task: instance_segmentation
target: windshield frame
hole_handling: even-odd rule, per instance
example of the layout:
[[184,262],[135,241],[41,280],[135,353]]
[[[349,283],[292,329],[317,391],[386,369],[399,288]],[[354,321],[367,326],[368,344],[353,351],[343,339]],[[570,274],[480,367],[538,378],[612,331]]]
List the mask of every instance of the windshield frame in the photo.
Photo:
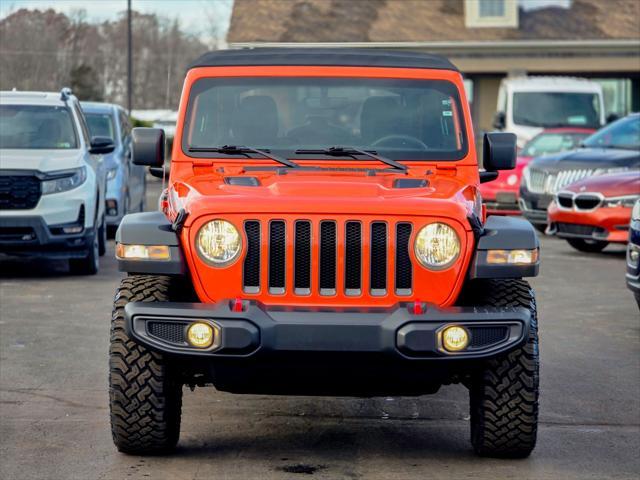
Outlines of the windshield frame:
[[[392,69],[396,71],[410,71],[413,75],[383,75],[356,73],[349,67],[307,67],[316,70],[332,69],[333,74],[301,74],[294,72],[289,73],[284,66],[283,72],[274,75],[253,73],[245,75],[198,75],[183,93],[184,111],[180,112],[176,135],[180,140],[178,144],[182,154],[190,159],[209,159],[216,158],[238,160],[265,160],[261,158],[241,158],[236,154],[212,153],[191,151],[195,146],[188,143],[189,131],[195,114],[194,105],[198,94],[205,90],[202,86],[213,83],[233,85],[239,83],[254,80],[270,80],[297,79],[336,80],[364,82],[368,80],[382,84],[386,82],[429,83],[440,83],[442,88],[446,88],[456,104],[455,114],[460,133],[460,148],[456,150],[432,150],[430,155],[426,151],[392,149],[358,145],[358,147],[396,161],[421,162],[459,161],[466,158],[472,150],[473,136],[469,134],[469,120],[467,108],[464,104],[466,98],[459,85],[451,76],[451,72],[445,73],[435,70],[421,70],[422,75],[416,75],[414,71],[402,69]],[[319,145],[293,145],[286,148],[264,145],[245,145],[261,149],[285,158],[293,158],[301,160],[324,160],[344,163],[346,159],[332,155],[314,154],[296,154],[296,150],[309,148],[318,149]],[[220,66],[203,70],[219,70]],[[328,148],[336,144],[321,146]],[[373,68],[367,70],[384,70]],[[238,67],[245,69],[252,67]],[[219,147],[217,144],[210,147]]]
[[71,125],[71,130],[73,135],[74,145],[70,147],[57,147],[53,146],[39,147],[4,147],[0,142],[0,150],[55,150],[70,151],[77,150],[82,148],[82,142],[79,135],[76,123],[76,118],[71,108],[67,105],[45,104],[23,103],[1,103],[0,107],[27,107],[45,109],[54,109],[66,111]]

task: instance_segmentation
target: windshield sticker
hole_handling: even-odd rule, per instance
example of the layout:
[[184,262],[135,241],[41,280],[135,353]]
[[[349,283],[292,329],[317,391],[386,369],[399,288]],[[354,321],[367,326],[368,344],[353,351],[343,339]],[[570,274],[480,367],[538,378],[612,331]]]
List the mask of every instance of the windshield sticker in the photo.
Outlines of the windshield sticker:
[[448,110],[450,111],[444,111],[443,110],[442,115],[446,117],[451,116],[452,116],[452,111]]
[[587,123],[587,119],[585,116],[581,115],[578,115],[574,116],[569,116],[567,119],[568,123],[572,125],[583,125]]

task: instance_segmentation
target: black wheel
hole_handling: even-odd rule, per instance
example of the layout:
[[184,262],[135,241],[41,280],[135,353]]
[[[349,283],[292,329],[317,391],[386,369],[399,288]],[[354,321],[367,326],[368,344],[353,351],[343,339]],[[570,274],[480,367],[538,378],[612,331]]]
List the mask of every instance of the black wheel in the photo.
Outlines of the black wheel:
[[176,445],[179,437],[182,400],[182,383],[161,354],[149,350],[131,340],[125,330],[124,308],[126,304],[133,301],[148,302],[159,302],[171,300],[171,279],[167,277],[138,275],[124,278],[116,293],[111,325],[109,391],[111,427],[113,440],[119,451],[132,454],[151,454],[169,451]]
[[527,341],[523,346],[504,355],[486,362],[481,369],[473,374],[470,383],[471,442],[476,453],[483,456],[509,458],[526,458],[536,446],[538,415],[539,378],[539,357],[536,308],[534,292],[525,280],[487,280],[472,282],[467,290],[470,294],[465,300],[469,305],[501,307],[524,307],[531,311],[531,324]]
[[597,253],[602,251],[609,243],[605,241],[594,240],[576,239],[571,238],[566,241],[574,248],[582,252],[593,253]]
[[106,219],[103,215],[100,226],[98,229],[98,239],[99,243],[98,246],[98,250],[99,256],[104,256],[106,252],[107,240],[107,232]]
[[95,275],[99,269],[99,253],[100,249],[99,245],[100,241],[97,232],[94,232],[91,236],[87,238],[87,242],[89,245],[88,253],[86,257],[82,258],[72,259],[69,260],[69,269],[72,274],[87,275]]

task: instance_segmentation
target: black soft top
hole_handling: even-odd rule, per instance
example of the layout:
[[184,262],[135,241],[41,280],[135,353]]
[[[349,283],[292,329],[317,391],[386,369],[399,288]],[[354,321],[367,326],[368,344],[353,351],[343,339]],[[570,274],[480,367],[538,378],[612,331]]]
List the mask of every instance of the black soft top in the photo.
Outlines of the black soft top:
[[283,66],[287,65],[322,66],[349,66],[440,69],[458,71],[456,67],[444,57],[424,53],[408,51],[381,50],[369,48],[314,48],[310,47],[296,48],[264,48],[213,51],[203,55],[190,65],[189,68],[216,66]]

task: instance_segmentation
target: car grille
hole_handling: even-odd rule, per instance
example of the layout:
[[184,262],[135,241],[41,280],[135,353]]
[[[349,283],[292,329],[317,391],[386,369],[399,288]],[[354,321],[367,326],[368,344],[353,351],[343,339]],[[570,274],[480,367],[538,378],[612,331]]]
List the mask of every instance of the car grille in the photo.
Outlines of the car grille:
[[528,180],[527,185],[529,192],[538,193],[554,194],[561,189],[571,184],[583,179],[595,175],[595,169],[581,169],[565,170],[552,173],[541,170],[534,169],[530,169],[528,173]]
[[602,203],[603,199],[601,195],[590,193],[584,193],[574,194],[570,192],[559,192],[556,198],[557,202],[562,208],[569,209],[574,209],[578,211],[590,211],[599,207]]
[[568,223],[556,223],[557,232],[560,234],[565,234],[578,236],[585,237],[590,237],[598,234],[602,234],[604,231],[602,228],[589,225],[574,224]]
[[[283,220],[249,220],[244,222],[244,229],[247,240],[247,249],[243,267],[243,291],[250,294],[265,291],[271,295],[287,294],[287,272],[293,272],[293,294],[330,296],[340,292],[348,296],[356,296],[363,293],[372,296],[381,296],[391,292],[399,296],[411,295],[413,287],[413,267],[409,252],[409,246],[413,225],[408,222],[391,223],[383,220],[359,221],[352,220],[340,221],[329,219],[295,219],[293,229]],[[292,255],[287,256],[287,232],[294,232]],[[267,257],[268,274],[264,277],[260,273],[261,265],[265,265],[263,255]],[[318,264],[314,266],[312,262],[312,252],[317,248]],[[266,279],[267,285],[261,285],[261,278]],[[393,261],[393,271],[389,268]]]
[[186,341],[185,335],[186,325],[185,323],[171,322],[148,322],[147,325],[148,334],[154,337],[156,337],[164,341],[177,344],[184,344]]
[[7,210],[30,209],[35,208],[41,196],[41,181],[34,175],[0,175],[0,210]]

